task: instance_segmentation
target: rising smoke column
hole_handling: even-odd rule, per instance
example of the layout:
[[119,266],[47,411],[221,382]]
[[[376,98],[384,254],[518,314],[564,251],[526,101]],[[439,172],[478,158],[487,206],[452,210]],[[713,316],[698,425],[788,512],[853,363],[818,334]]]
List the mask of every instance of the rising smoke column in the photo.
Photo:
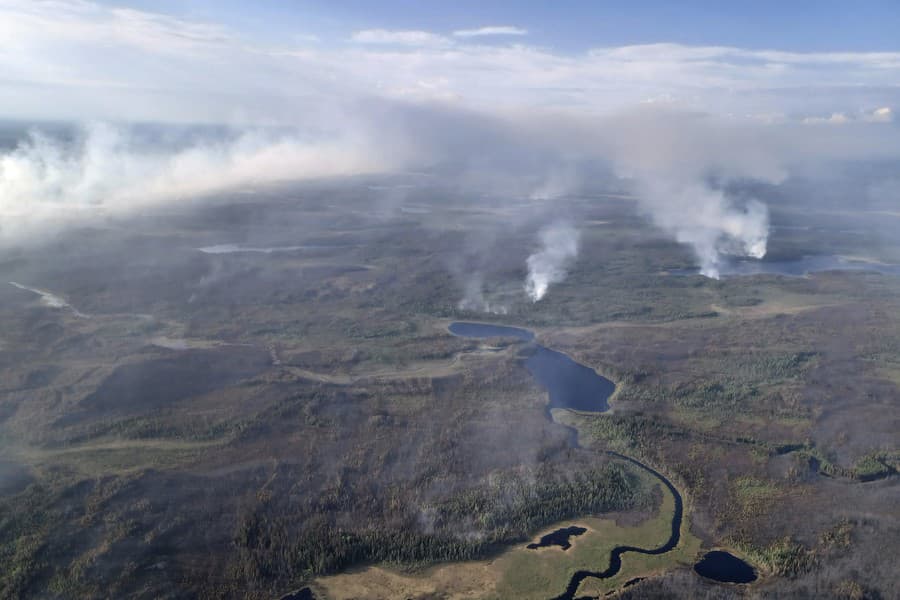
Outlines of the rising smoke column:
[[767,207],[759,201],[751,200],[738,205],[729,200],[721,190],[715,189],[700,181],[682,181],[656,176],[637,183],[640,204],[657,226],[672,234],[678,242],[691,246],[700,264],[700,274],[717,280],[723,255],[744,256],[760,259],[766,255],[769,219]]
[[653,222],[680,242],[691,246],[698,260],[702,275],[717,279],[724,255],[745,256],[759,259],[766,255],[769,223],[768,208],[757,200],[740,200],[730,197],[725,190],[730,184],[748,180],[778,184],[786,177],[782,157],[772,149],[780,147],[773,131],[756,129],[708,116],[665,111],[640,110],[620,117],[609,129],[613,139],[607,146],[617,174],[632,182],[640,208]]
[[551,284],[560,282],[564,280],[569,266],[577,256],[579,236],[578,231],[569,223],[557,221],[541,229],[539,233],[541,249],[528,257],[526,261],[528,272],[524,288],[526,292],[533,302],[537,302],[543,298]]

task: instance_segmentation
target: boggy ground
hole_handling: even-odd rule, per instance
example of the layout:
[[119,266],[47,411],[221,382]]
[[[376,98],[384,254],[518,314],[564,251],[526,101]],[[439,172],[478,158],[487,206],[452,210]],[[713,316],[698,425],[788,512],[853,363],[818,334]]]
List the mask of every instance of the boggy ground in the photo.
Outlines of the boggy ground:
[[[521,294],[525,257],[533,250],[535,229],[546,219],[527,205],[445,202],[451,191],[428,187],[374,210],[364,181],[270,188],[72,232],[43,246],[6,252],[0,269],[0,597],[272,598],[312,582],[321,595],[339,597],[370,572],[416,598],[450,596],[459,570],[478,571],[495,597],[521,597],[564,580],[575,559],[600,569],[609,546],[627,542],[665,513],[665,499],[648,481],[600,452],[608,448],[643,459],[669,476],[686,498],[685,545],[667,557],[624,556],[622,576],[585,591],[636,597],[889,597],[897,582],[898,415],[900,279],[872,273],[821,273],[802,278],[758,276],[717,281],[670,274],[693,263],[688,252],[648,227],[624,197],[570,198],[568,209],[582,226],[582,258],[544,300],[533,305]],[[583,449],[570,449],[568,432],[544,416],[545,395],[522,368],[514,341],[469,341],[446,334],[452,319],[484,320],[530,327],[543,345],[566,353],[618,383],[609,415],[553,414],[578,429]],[[826,251],[896,260],[898,248],[838,233],[825,214],[814,232],[775,232],[771,248],[775,257]],[[749,586],[719,586],[700,580],[688,566],[703,545],[736,551],[759,568],[760,580]],[[577,538],[569,551],[523,551],[525,545],[559,523],[578,523],[609,535]],[[476,273],[484,296],[507,314],[460,310],[459,303]],[[195,248],[227,243],[304,248],[272,253],[205,254]],[[72,305],[54,308],[7,280],[51,292]],[[524,570],[541,580],[511,589]]]

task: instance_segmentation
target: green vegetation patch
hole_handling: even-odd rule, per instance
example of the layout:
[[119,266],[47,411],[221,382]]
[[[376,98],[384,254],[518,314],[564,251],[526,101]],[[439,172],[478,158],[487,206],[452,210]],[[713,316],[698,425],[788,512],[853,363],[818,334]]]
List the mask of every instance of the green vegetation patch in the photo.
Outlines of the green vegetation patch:
[[808,572],[813,565],[813,555],[811,551],[801,544],[789,537],[785,537],[766,547],[759,547],[745,542],[737,541],[734,545],[748,556],[752,562],[763,567],[772,574],[785,577],[795,576]]
[[887,453],[879,452],[873,452],[862,457],[854,464],[852,476],[861,481],[870,481],[886,477],[895,473],[896,469],[897,456],[893,456]]
[[737,504],[742,515],[746,517],[764,513],[781,493],[779,489],[773,482],[752,476],[743,476],[732,481],[731,488],[732,496]]

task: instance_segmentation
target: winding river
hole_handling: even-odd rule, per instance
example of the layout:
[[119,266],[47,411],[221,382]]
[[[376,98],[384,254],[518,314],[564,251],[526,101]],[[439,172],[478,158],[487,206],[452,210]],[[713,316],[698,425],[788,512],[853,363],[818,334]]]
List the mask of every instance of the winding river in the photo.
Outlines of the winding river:
[[[524,329],[497,325],[466,322],[454,322],[449,327],[450,333],[462,337],[482,339],[500,337],[512,337],[530,344],[524,365],[539,384],[547,390],[550,398],[546,411],[547,417],[552,419],[550,409],[561,408],[589,412],[604,412],[609,409],[608,400],[615,389],[615,385],[592,369],[576,362],[566,355],[535,344],[533,333]],[[672,494],[674,502],[670,536],[663,545],[649,549],[624,545],[611,549],[609,568],[602,571],[581,570],[574,573],[564,593],[553,600],[571,600],[584,580],[591,578],[605,579],[618,575],[622,565],[622,555],[628,552],[650,555],[659,555],[670,551],[678,545],[683,515],[683,501],[681,495],[672,483],[655,469],[631,457],[608,450],[609,455],[632,464],[657,478]],[[574,434],[569,439],[573,447],[578,447],[577,430],[566,425]]]
[[655,476],[667,487],[674,499],[674,508],[671,525],[670,537],[663,545],[650,549],[646,549],[634,546],[623,545],[614,547],[611,551],[609,567],[603,571],[594,571],[582,570],[574,573],[564,593],[553,600],[570,600],[574,598],[580,585],[585,579],[592,578],[605,579],[615,576],[620,571],[622,564],[621,556],[627,552],[651,555],[659,555],[671,551],[678,545],[680,538],[680,531],[683,515],[683,501],[681,495],[671,482],[660,473],[647,465],[633,458],[608,450],[607,453],[618,458],[631,463]]

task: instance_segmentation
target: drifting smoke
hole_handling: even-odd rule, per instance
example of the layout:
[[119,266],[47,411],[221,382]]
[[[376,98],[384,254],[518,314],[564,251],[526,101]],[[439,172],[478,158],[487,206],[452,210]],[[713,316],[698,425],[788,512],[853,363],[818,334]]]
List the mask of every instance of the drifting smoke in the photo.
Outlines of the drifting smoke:
[[485,298],[483,289],[484,277],[482,273],[478,272],[468,277],[465,283],[464,296],[458,305],[459,310],[473,311],[494,314],[507,314],[508,309],[505,305],[491,302]]
[[740,206],[735,205],[725,197],[724,193],[700,182],[674,183],[663,179],[638,183],[638,189],[642,205],[649,209],[649,215],[656,224],[674,235],[677,241],[691,246],[699,261],[701,274],[718,280],[723,255],[746,256],[761,259],[766,255],[769,220],[767,207],[759,201],[751,200]]
[[[767,251],[768,208],[758,200],[733,197],[728,191],[746,182],[780,184],[799,165],[812,172],[836,160],[895,159],[900,153],[900,140],[889,123],[868,123],[831,126],[768,125],[653,107],[605,117],[481,113],[445,106],[369,102],[352,105],[357,111],[339,107],[321,119],[330,133],[322,134],[323,125],[301,129],[248,129],[159,143],[131,127],[100,124],[86,126],[70,140],[33,133],[15,148],[0,154],[0,244],[41,238],[43,233],[72,223],[89,225],[136,209],[252,183],[414,170],[445,178],[460,195],[476,195],[508,214],[524,219],[544,211],[551,200],[576,196],[585,190],[632,189],[642,212],[669,235],[692,248],[705,275],[716,278],[725,255],[763,257]],[[567,263],[577,252],[577,235],[560,234],[558,225],[541,234],[545,249],[529,258],[528,295],[535,301],[543,297],[548,286],[564,277]],[[455,272],[465,291],[463,303],[468,310],[502,311],[485,297],[483,277],[470,274],[497,272],[485,263],[491,254],[490,243],[479,242]],[[378,191],[376,200],[393,207],[415,192],[414,188]],[[514,197],[528,197],[534,202],[513,207],[504,204]],[[478,231],[487,240],[495,239],[491,231]]]
[[131,128],[106,124],[86,125],[72,141],[33,132],[15,148],[0,156],[0,242],[15,236],[19,242],[37,229],[94,220],[101,214],[116,214],[162,201],[212,192],[247,183],[359,174],[380,171],[391,167],[362,132],[305,139],[296,134],[277,134],[270,131],[252,131],[209,139],[198,139],[179,145],[149,142]]
[[725,190],[728,184],[748,180],[779,183],[787,176],[780,157],[770,151],[774,140],[762,137],[758,132],[707,117],[661,112],[640,112],[624,119],[617,125],[624,128],[612,150],[619,175],[632,181],[641,208],[655,224],[672,235],[678,242],[690,245],[697,257],[702,275],[717,279],[724,255],[764,258],[767,250],[769,220],[767,206],[754,199],[739,201],[729,197]]
[[551,284],[563,281],[567,273],[567,268],[577,255],[578,249],[579,234],[570,224],[563,222],[557,222],[541,229],[539,236],[541,244],[541,249],[527,258],[528,273],[525,284],[525,291],[534,303],[543,298]]

